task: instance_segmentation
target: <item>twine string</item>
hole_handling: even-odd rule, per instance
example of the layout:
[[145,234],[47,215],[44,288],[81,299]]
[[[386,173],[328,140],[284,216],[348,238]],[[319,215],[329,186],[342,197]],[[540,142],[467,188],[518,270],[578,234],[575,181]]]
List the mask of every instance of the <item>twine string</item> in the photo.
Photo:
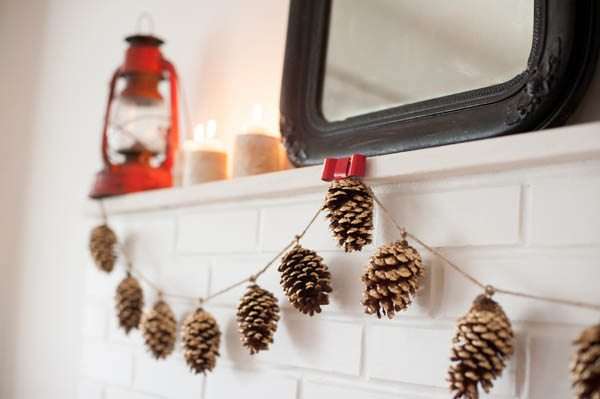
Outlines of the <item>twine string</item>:
[[445,262],[449,266],[469,281],[484,290],[486,294],[491,297],[495,293],[524,298],[551,303],[600,311],[600,305],[596,304],[551,297],[543,296],[501,288],[489,284],[485,284],[472,275],[468,273],[458,265],[446,257],[438,250],[427,244],[413,234],[409,232],[397,222],[389,210],[382,203],[372,190],[370,190],[373,198],[384,214],[401,235],[406,235],[421,246],[434,255]]
[[321,207],[310,220],[300,234],[294,236],[294,239],[281,250],[263,267],[253,274],[205,297],[194,297],[170,293],[165,291],[150,279],[145,276],[139,269],[135,268],[124,246],[119,241],[118,246],[119,250],[126,264],[127,271],[141,280],[164,297],[168,297],[188,301],[196,301],[200,306],[214,298],[233,290],[246,283],[254,283],[263,274],[282,256],[290,249],[294,246],[299,244],[299,242],[304,236],[315,222],[322,211]]
[[[398,231],[402,239],[408,237],[442,261],[466,279],[483,290],[490,297],[496,293],[551,303],[600,311],[600,305],[590,303],[537,295],[497,287],[493,285],[486,284],[476,278],[435,248],[427,244],[422,240],[408,231],[398,223],[391,213],[380,200],[370,187],[368,187],[374,201],[379,207],[385,216]],[[195,301],[201,306],[208,301],[226,293],[246,283],[254,283],[263,274],[271,268],[274,263],[301,240],[315,222],[324,209],[320,207],[299,235],[294,236],[293,240],[284,247],[264,266],[253,274],[205,297],[193,297],[165,292],[164,290],[147,277],[138,269],[134,267],[123,245],[119,242],[119,249],[126,263],[127,271],[137,277],[165,297],[191,301]],[[106,223],[106,214],[103,202],[99,201],[103,219]]]

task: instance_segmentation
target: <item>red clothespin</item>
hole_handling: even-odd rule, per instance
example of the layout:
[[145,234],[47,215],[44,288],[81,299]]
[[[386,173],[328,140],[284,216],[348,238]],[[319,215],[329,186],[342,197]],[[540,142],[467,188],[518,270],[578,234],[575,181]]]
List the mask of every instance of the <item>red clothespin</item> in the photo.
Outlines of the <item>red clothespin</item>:
[[328,181],[337,180],[350,177],[365,177],[366,156],[359,154],[355,154],[350,157],[335,159],[337,158],[325,158],[323,172],[321,177],[323,181]]

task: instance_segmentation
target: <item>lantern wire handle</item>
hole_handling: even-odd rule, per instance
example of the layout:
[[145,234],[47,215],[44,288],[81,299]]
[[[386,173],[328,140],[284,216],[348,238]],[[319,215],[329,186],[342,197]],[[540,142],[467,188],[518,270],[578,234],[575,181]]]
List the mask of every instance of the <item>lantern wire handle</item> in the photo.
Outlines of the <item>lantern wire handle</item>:
[[[154,20],[152,16],[149,12],[145,11],[138,16],[136,23],[135,28],[136,33],[148,35],[153,35],[154,31]],[[146,28],[145,31],[143,30],[144,24]]]
[[[193,129],[191,119],[191,114],[188,99],[185,92],[184,85],[180,84],[179,87],[179,93],[182,100],[183,106],[183,111],[186,128],[184,129],[185,133],[185,139],[193,139]],[[182,137],[180,140],[184,138]],[[181,77],[180,80],[181,82]]]

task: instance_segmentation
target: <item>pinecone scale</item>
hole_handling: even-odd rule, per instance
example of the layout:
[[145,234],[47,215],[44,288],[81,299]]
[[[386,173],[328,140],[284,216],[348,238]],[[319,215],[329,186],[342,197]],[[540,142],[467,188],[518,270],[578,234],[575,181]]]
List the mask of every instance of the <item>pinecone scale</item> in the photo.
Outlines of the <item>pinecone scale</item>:
[[205,374],[208,371],[212,371],[216,365],[217,358],[219,354],[221,332],[215,319],[207,312],[200,307],[190,314],[183,323],[182,332],[182,338],[185,361],[195,374],[201,373]]
[[163,359],[170,355],[174,350],[176,339],[177,322],[174,314],[169,305],[160,298],[154,305],[151,310],[144,314],[141,323],[143,336],[147,347],[156,359]]
[[599,324],[586,329],[575,342],[576,352],[571,365],[572,383],[575,393],[577,399],[600,399],[600,324]]
[[296,245],[283,258],[278,270],[281,274],[281,278],[280,282],[287,298],[296,309],[303,313],[311,316],[321,312],[321,306],[329,304],[329,299],[328,295],[332,290],[330,282],[331,276],[327,266],[323,263],[323,259],[315,252]]
[[120,327],[124,329],[127,335],[132,330],[138,328],[141,320],[144,303],[142,289],[138,281],[132,276],[128,274],[117,287],[116,300],[116,309]]
[[362,302],[367,314],[376,314],[378,318],[385,314],[389,319],[393,318],[396,312],[404,310],[411,304],[414,296],[420,287],[424,274],[421,257],[417,251],[402,240],[379,248],[371,258],[370,263],[362,278],[365,285]]
[[255,284],[251,284],[242,298],[237,310],[237,319],[243,345],[249,349],[251,354],[259,353],[259,351],[268,349],[269,345],[273,343],[273,336],[277,328],[277,323],[279,319],[279,308],[276,297],[270,292],[261,288]]
[[367,186],[363,184],[360,180],[349,178],[332,181],[325,198],[323,209],[328,211],[327,216],[330,223],[330,229],[334,237],[338,242],[339,246],[343,248],[346,252],[359,251],[366,245],[372,243],[373,217],[373,199]]
[[94,228],[90,234],[89,249],[95,264],[102,271],[109,273],[113,270],[117,257],[115,249],[117,242],[117,237],[113,230],[108,225],[104,224]]
[[494,301],[486,295],[480,295],[474,302],[469,312],[458,321],[457,329],[454,339],[451,359],[453,363],[450,367],[448,377],[450,388],[455,394],[454,398],[479,399],[478,385],[488,394],[493,386],[493,381],[499,377],[506,366],[506,362],[514,352],[514,335],[510,321],[499,304]]

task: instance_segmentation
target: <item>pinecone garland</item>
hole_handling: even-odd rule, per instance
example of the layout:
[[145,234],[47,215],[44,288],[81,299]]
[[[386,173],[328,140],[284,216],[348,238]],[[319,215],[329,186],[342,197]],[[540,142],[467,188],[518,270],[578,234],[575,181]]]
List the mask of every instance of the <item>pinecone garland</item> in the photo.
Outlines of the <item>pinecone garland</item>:
[[237,315],[237,319],[243,345],[249,349],[252,355],[262,350],[266,350],[273,341],[273,336],[277,328],[277,323],[279,319],[279,308],[276,297],[270,292],[261,288],[256,283],[249,286],[238,307]]
[[144,303],[142,289],[138,281],[128,273],[128,274],[120,283],[117,288],[116,297],[116,309],[120,327],[124,329],[127,334],[133,329],[138,329],[142,315],[142,311]]
[[330,229],[338,243],[346,252],[359,251],[365,246],[372,242],[373,217],[373,199],[367,186],[363,184],[360,180],[349,178],[332,181],[327,192],[323,209],[328,211],[327,216],[330,223]]
[[480,295],[476,299],[468,313],[458,320],[457,331],[453,341],[452,355],[451,359],[454,363],[450,366],[448,380],[450,384],[450,388],[455,394],[454,398],[479,399],[478,383],[487,394],[493,386],[493,381],[500,376],[505,366],[505,362],[512,354],[514,350],[514,336],[510,321],[499,304],[486,295]]
[[220,338],[221,334],[216,321],[209,313],[200,308],[198,308],[185,319],[182,329],[182,339],[185,359],[188,365],[195,374],[201,373],[205,374],[208,371],[212,371],[215,367],[217,358],[219,354]]
[[114,267],[117,258],[115,248],[117,241],[116,233],[105,223],[94,228],[91,233],[90,236],[89,246],[90,252],[95,263],[99,269],[108,273],[112,271]]
[[157,359],[164,359],[173,352],[176,340],[177,323],[173,312],[168,304],[161,299],[159,299],[150,310],[143,315],[141,323],[141,327],[146,345],[152,354]]
[[280,282],[287,297],[294,307],[302,313],[311,315],[321,312],[321,306],[329,303],[328,293],[333,292],[330,283],[331,276],[327,267],[323,262],[322,257],[318,256],[316,252],[304,248],[297,244],[284,256],[280,265],[278,271],[282,273]]
[[411,304],[413,297],[419,288],[424,274],[421,257],[417,251],[404,240],[380,247],[370,260],[370,264],[362,277],[365,287],[362,303],[367,314],[376,314],[379,319],[383,314],[392,319],[396,312],[404,310]]
[[586,329],[574,343],[576,347],[576,352],[571,365],[571,370],[574,390],[577,399],[600,399],[600,324],[599,324]]

